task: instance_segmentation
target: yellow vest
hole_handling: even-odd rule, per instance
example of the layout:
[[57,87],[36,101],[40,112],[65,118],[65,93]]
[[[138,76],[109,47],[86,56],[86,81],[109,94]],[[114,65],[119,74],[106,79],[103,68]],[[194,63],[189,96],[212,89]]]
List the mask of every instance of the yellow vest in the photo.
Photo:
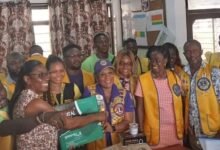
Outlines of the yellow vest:
[[5,79],[1,79],[3,80],[1,81],[5,88],[7,92],[7,98],[10,100],[14,92],[15,88],[15,83],[9,83],[7,80],[7,78],[3,78]]
[[[13,148],[13,137],[11,136],[7,136],[1,137],[0,135],[0,146],[2,150],[12,150]],[[9,119],[8,114],[5,110],[1,109],[0,110],[0,117],[5,120],[8,120]]]
[[[144,132],[147,137],[147,142],[151,145],[155,145],[159,143],[160,135],[160,118],[159,107],[157,91],[150,71],[140,76],[140,81],[143,93],[144,101],[144,111],[145,109],[144,116],[145,116],[144,121]],[[177,75],[167,70],[167,77],[169,84],[170,89],[172,94],[174,107],[173,105],[175,115],[176,127],[177,137],[182,140],[183,134],[183,114],[181,93],[180,89],[175,92],[174,87],[177,87],[177,85],[180,85],[180,81]]]
[[[93,74],[89,72],[82,70],[83,80],[84,87],[86,87],[95,83],[95,80]],[[70,80],[68,76],[67,71],[65,71],[64,80],[63,78],[63,83],[70,83]]]
[[[196,86],[197,84],[196,90],[196,94],[198,107],[200,120],[202,132],[206,135],[211,136],[215,135],[220,128],[220,119],[219,104],[217,100],[211,78],[211,69],[209,65],[205,65],[207,66],[205,67],[200,68],[197,74],[196,81]],[[185,86],[183,88],[185,91],[185,126],[186,132],[189,125],[189,108],[190,88],[190,79],[189,75],[185,73],[181,75],[181,79],[184,84],[181,85]],[[205,81],[209,81],[209,86],[205,87],[202,86],[201,82],[204,78],[205,76]]]
[[137,68],[136,72],[136,75],[140,75],[148,71],[149,69],[149,62],[147,58],[138,57],[137,55],[136,61],[135,61],[137,65],[136,68],[137,66],[136,70]]
[[40,54],[36,55],[33,55],[28,58],[27,61],[32,60],[36,60],[40,62],[44,65],[46,64],[47,58]]
[[210,66],[220,68],[220,60],[219,62],[220,56],[220,52],[216,52],[218,53],[213,53],[211,54],[209,62]]
[[175,65],[174,71],[178,76],[184,71],[183,68],[182,68],[179,66]]
[[92,73],[82,70],[83,77],[83,81],[84,87],[86,87],[95,83],[94,77]]
[[[114,102],[111,104],[110,109],[111,117],[112,121],[111,119],[112,125],[114,125],[120,123],[122,120],[123,122],[124,116],[119,117],[119,116],[115,114],[113,109],[114,109],[117,104],[124,104],[124,100],[126,92],[127,91],[123,89],[119,89],[119,91],[120,95],[114,98]],[[106,143],[105,134],[104,137],[101,139],[91,143],[87,144],[87,149],[90,150],[101,150],[105,148],[107,144]],[[120,143],[120,139],[119,134],[114,132],[115,133],[111,133],[112,145]],[[90,85],[92,86],[88,86],[89,92],[90,90],[91,95],[95,95],[96,93],[96,85]]]

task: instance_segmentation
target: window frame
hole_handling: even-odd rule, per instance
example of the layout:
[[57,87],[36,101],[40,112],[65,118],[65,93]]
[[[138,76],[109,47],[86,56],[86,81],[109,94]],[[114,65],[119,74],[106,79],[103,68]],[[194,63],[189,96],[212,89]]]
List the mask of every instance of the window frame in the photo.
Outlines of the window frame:
[[[31,10],[38,9],[38,10],[41,9],[50,9],[48,7],[48,3],[32,3],[31,6]],[[45,25],[50,26],[49,22],[49,18],[48,17],[48,21],[32,21],[32,25],[33,29],[35,25],[36,26]],[[51,49],[50,54],[54,53],[52,51],[52,44],[50,40],[50,45]],[[37,44],[35,40],[34,43],[35,44]]]
[[187,40],[193,39],[193,22],[194,24],[195,20],[202,19],[206,19],[213,18],[211,19],[220,18],[220,9],[201,9],[189,10],[188,7],[188,0],[186,0],[186,13],[187,29]]
[[[32,10],[35,9],[47,9],[48,8],[48,4],[44,3],[39,3],[37,4],[31,4],[31,8]],[[35,25],[49,25],[49,18],[48,21],[32,21],[32,25],[34,26]]]

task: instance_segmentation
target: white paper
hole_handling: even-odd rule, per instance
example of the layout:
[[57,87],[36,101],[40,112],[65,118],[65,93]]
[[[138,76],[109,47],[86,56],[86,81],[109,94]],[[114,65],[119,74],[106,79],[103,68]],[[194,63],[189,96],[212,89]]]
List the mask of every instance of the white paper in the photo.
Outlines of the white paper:
[[[146,21],[147,25],[146,30],[149,31],[160,31],[164,25],[164,21],[163,10],[161,9],[157,9],[159,10],[148,11],[147,13],[147,17],[146,15],[147,23]],[[158,20],[161,20],[161,24],[155,24],[156,22],[157,21],[153,19],[155,15],[156,17],[157,15],[162,17],[162,18]]]
[[[146,25],[147,20],[146,16],[146,12],[134,12],[136,13],[132,13],[132,34],[133,36],[137,41],[138,46],[146,46],[148,45],[147,40]],[[142,33],[141,36],[136,36],[140,34],[135,34],[137,33]]]
[[159,31],[161,32],[159,33],[155,42],[155,45],[162,45],[167,42],[174,43],[175,39],[175,36],[171,33],[167,27],[164,26],[160,28],[163,28]]
[[220,139],[206,138],[199,138],[199,141],[203,149],[204,150],[220,150]]

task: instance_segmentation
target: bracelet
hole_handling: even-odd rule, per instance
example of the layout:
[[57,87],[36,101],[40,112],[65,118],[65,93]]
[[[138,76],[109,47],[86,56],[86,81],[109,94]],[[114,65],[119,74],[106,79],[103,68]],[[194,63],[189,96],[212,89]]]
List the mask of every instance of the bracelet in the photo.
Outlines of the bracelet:
[[35,119],[38,124],[42,124],[43,123],[40,119],[38,114]]
[[46,112],[43,112],[39,114],[36,119],[38,118],[41,123],[45,123],[45,116]]
[[45,123],[45,116],[46,112],[43,112],[42,115],[42,122]]

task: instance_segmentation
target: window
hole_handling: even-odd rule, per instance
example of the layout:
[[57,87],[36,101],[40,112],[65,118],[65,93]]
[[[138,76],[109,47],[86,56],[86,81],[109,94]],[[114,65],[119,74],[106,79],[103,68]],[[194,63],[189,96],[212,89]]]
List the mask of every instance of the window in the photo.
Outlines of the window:
[[218,40],[220,33],[220,1],[218,0],[208,0],[210,1],[204,0],[186,0],[187,4],[187,38],[190,39],[195,39],[199,41],[201,43],[203,51],[203,58],[205,58],[204,55],[207,51],[214,52],[220,52],[220,48],[218,43],[219,39]]
[[209,9],[220,8],[220,1],[218,0],[188,0],[188,8],[189,10],[204,9]]
[[34,32],[35,38],[35,44],[40,45],[43,49],[44,53],[42,54],[46,57],[52,53],[51,46],[50,34],[49,21],[49,12],[48,7],[43,7],[39,8],[37,7],[33,7],[32,10],[32,19]]
[[220,34],[220,18],[213,19],[211,18],[209,19],[197,19],[193,24],[193,38],[201,42],[202,43],[203,53],[206,54],[204,53],[208,51],[215,52],[220,52],[220,48],[218,42],[218,37]]

